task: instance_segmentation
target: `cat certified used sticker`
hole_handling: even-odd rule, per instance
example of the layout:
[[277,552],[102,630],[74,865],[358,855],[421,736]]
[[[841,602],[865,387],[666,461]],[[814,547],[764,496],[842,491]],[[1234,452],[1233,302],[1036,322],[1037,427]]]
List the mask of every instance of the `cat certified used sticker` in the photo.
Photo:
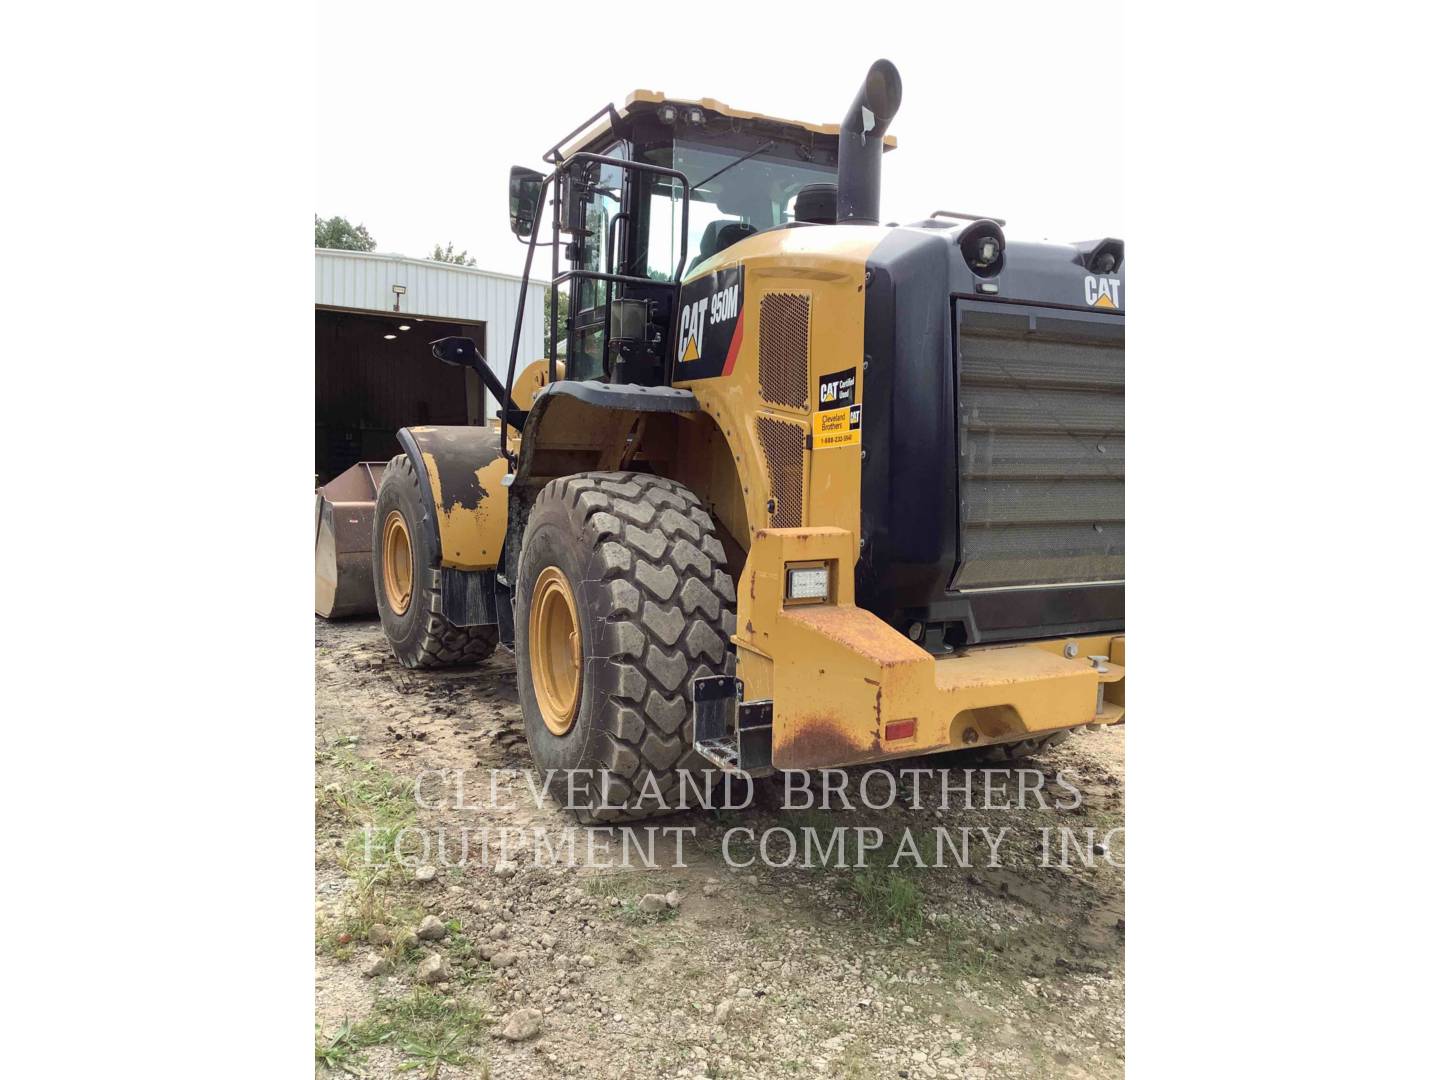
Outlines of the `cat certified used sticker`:
[[847,407],[816,413],[813,417],[813,445],[815,449],[830,448],[858,445],[860,441],[862,405],[855,404]]
[[855,400],[856,369],[852,367],[844,371],[822,376],[819,381],[819,402],[821,410],[829,410],[853,404]]

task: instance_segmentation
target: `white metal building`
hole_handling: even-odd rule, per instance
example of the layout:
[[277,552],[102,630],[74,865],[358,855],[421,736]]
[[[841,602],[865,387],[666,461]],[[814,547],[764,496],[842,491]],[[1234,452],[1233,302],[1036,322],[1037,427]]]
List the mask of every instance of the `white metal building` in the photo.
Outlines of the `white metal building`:
[[[430,355],[429,342],[440,337],[458,335],[472,337],[502,382],[505,376],[522,286],[518,276],[389,254],[315,249],[316,358],[316,474],[322,483],[360,460],[385,460],[398,451],[393,431],[409,424],[483,424],[498,408],[475,373],[444,365]],[[528,287],[517,368],[543,356],[543,300],[546,282],[533,282]]]

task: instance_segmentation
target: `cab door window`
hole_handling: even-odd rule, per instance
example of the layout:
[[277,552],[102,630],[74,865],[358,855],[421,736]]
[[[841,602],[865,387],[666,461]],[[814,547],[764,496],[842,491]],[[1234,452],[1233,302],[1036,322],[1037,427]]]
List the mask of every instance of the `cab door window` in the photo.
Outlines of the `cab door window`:
[[[581,268],[590,271],[604,271],[606,267],[608,248],[612,235],[612,222],[621,211],[624,174],[617,166],[606,165],[599,169],[593,194],[585,206],[585,227],[587,234],[584,239]],[[586,280],[580,309],[590,310],[604,302],[604,284]]]
[[[586,233],[583,238],[578,269],[597,272],[606,272],[611,240],[621,243],[623,226],[613,224],[623,208],[624,171],[615,166],[600,166],[595,176],[593,192],[584,206],[584,225]],[[574,355],[567,363],[567,377],[585,379],[602,377],[605,370],[604,343],[607,291],[606,283],[582,278],[572,290],[574,312]],[[618,156],[621,148],[617,146],[605,152],[607,156]]]

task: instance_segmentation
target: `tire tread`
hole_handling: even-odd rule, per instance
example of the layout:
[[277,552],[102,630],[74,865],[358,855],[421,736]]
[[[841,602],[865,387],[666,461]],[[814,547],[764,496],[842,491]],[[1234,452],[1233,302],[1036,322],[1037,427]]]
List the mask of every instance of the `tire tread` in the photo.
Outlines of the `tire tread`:
[[[609,662],[595,704],[603,766],[615,782],[605,799],[610,805],[633,804],[644,789],[646,773],[667,801],[679,788],[682,771],[700,772],[710,767],[692,748],[690,684],[695,677],[734,673],[734,585],[723,564],[723,549],[712,520],[692,491],[673,481],[645,473],[596,472],[555,479],[540,492],[535,509],[549,499],[562,502],[581,526],[581,553],[598,572],[604,612],[597,621],[595,640]],[[648,798],[641,804],[581,813],[582,822],[634,820],[667,812]]]
[[[391,649],[404,667],[415,669],[434,669],[467,666],[481,663],[493,654],[498,640],[497,628],[493,626],[457,626],[444,617],[440,567],[432,566],[417,569],[411,604],[420,604],[425,616],[424,633],[413,647],[405,648],[390,638]],[[389,461],[382,475],[381,488],[388,482],[406,484],[412,487],[422,507],[426,496],[409,456],[401,453]],[[385,605],[384,596],[379,595],[376,602]],[[373,558],[381,558],[377,549]]]

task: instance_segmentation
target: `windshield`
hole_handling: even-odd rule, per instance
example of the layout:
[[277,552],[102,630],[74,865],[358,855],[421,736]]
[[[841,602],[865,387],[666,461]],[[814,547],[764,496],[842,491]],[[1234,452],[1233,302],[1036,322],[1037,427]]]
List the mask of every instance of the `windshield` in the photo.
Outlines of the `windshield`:
[[[692,185],[685,274],[713,253],[718,221],[736,223],[753,233],[793,221],[795,196],[809,184],[835,184],[835,167],[786,157],[774,144],[761,143],[759,154],[754,146],[740,149],[676,139],[671,167],[683,172]],[[678,187],[666,178],[659,178],[649,190],[647,273],[652,279],[672,279],[680,253],[681,206]]]

